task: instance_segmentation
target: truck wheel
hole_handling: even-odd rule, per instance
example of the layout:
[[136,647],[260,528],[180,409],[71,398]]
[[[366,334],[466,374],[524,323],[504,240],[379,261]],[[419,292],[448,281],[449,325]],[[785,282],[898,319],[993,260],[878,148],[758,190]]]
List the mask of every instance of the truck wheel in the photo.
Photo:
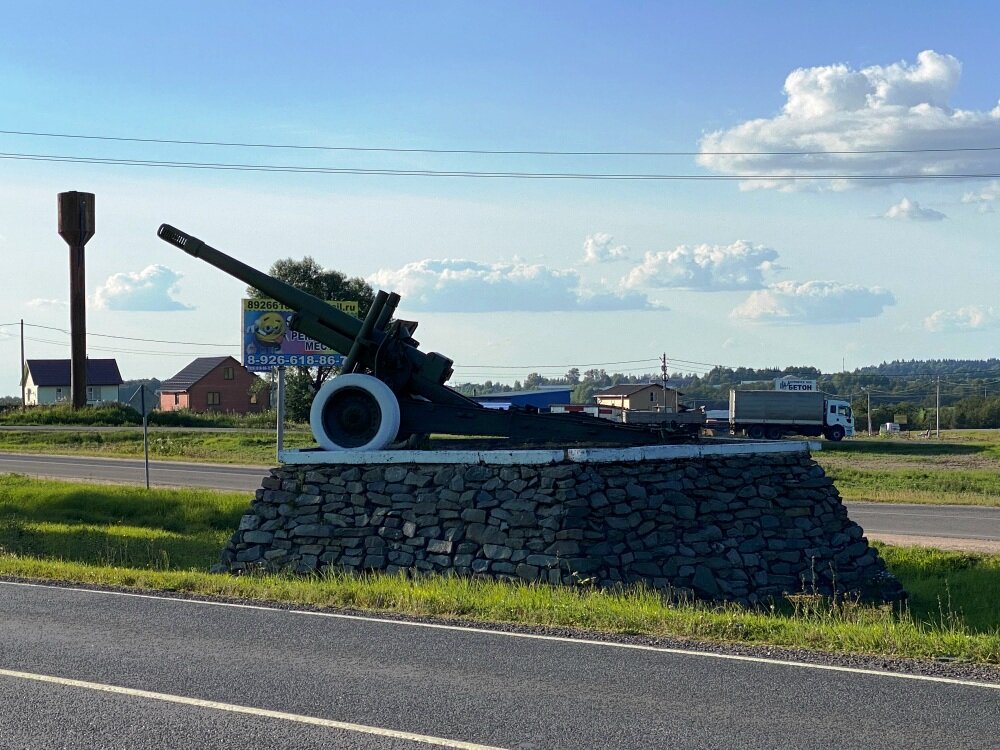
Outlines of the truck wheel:
[[364,374],[352,373],[339,376],[324,384],[311,405],[310,424],[314,438],[323,449],[332,451],[351,450],[364,451],[381,450],[395,439],[400,426],[400,413],[398,401],[389,387],[379,379]]
[[783,436],[781,429],[777,427],[768,427],[766,430],[766,438],[769,440],[781,440]]
[[761,425],[753,425],[748,429],[747,433],[750,438],[756,440],[760,440],[764,438],[765,434],[765,428]]
[[826,435],[829,440],[836,442],[842,440],[845,435],[845,431],[843,427],[839,425],[835,425],[827,431]]

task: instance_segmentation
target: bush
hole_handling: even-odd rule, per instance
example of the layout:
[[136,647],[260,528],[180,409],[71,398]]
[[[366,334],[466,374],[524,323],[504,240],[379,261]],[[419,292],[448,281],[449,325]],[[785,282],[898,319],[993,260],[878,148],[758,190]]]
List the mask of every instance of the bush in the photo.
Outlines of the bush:
[[[68,404],[33,406],[22,411],[18,408],[0,412],[0,425],[54,425],[109,426],[142,425],[141,413],[129,406],[117,403],[107,403],[75,410]],[[212,427],[255,428],[265,429],[274,427],[277,413],[273,410],[250,414],[215,412],[199,413],[186,410],[172,411],[152,411],[149,416],[149,425],[172,427]]]
[[223,412],[209,412],[201,413],[182,409],[173,411],[153,411],[149,417],[149,423],[153,425],[171,427],[198,427],[271,428],[275,426],[276,418],[276,413],[273,409],[258,413],[242,414]]
[[24,410],[17,409],[0,413],[0,424],[11,425],[70,425],[103,426],[138,425],[142,422],[141,414],[131,407],[118,403],[107,403],[74,410],[70,404],[62,403],[53,405],[44,405],[28,407]]

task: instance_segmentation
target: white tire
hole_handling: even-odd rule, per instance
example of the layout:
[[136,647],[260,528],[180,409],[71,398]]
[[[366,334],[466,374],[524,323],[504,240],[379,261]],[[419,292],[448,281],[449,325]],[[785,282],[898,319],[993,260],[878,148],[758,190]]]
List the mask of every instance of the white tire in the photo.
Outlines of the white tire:
[[336,377],[323,385],[312,403],[310,414],[310,426],[315,439],[323,449],[334,451],[370,451],[383,449],[396,438],[400,425],[400,413],[398,401],[389,387],[377,378],[365,374],[351,373]]

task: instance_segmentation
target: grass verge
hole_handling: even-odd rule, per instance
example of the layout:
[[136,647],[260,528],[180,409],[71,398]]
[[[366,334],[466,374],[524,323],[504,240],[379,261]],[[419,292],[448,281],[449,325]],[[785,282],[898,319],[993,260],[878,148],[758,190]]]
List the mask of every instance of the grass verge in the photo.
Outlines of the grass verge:
[[828,443],[813,457],[834,480],[844,499],[880,502],[955,505],[974,505],[1000,507],[1000,443],[996,439],[1000,433],[990,435],[974,433],[960,441],[926,441],[866,438],[836,444]]
[[206,573],[247,505],[248,494],[101,486],[0,476],[0,575],[122,587],[165,590],[254,601],[277,601],[319,607],[344,607],[430,617],[588,629],[611,633],[667,636],[923,658],[948,657],[1000,665],[1000,603],[993,594],[1000,584],[1000,556],[881,547],[888,564],[914,596],[905,608],[840,604],[803,594],[768,611],[750,611],[734,606],[672,601],[657,592],[641,588],[613,591],[447,577],[332,574],[305,578],[282,575],[229,576]]
[[962,470],[945,468],[884,470],[860,469],[838,466],[826,468],[826,472],[835,482],[843,497],[849,499],[902,503],[957,504],[1000,507],[1000,473],[988,470]]

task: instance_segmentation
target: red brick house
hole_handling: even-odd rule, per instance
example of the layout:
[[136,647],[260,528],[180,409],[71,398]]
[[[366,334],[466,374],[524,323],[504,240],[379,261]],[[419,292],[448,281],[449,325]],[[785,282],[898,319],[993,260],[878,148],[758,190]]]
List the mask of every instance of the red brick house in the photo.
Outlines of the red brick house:
[[167,411],[186,409],[197,412],[214,411],[241,413],[260,412],[269,408],[269,388],[261,385],[262,379],[250,372],[237,360],[230,356],[197,358],[173,377],[163,382],[160,387],[160,410]]

